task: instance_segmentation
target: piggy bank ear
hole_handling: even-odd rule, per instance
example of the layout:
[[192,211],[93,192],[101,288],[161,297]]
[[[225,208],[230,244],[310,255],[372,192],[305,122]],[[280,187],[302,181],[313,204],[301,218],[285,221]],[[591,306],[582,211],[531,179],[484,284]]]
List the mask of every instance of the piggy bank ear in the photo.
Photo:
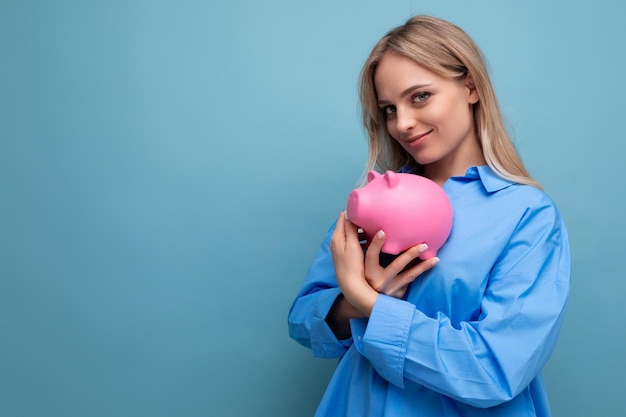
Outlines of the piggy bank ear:
[[384,175],[384,178],[390,188],[394,188],[399,184],[400,180],[400,179],[399,175],[391,171],[387,171]]
[[377,172],[372,170],[371,169],[368,173],[367,178],[368,183],[375,179],[376,178],[381,176],[382,175]]

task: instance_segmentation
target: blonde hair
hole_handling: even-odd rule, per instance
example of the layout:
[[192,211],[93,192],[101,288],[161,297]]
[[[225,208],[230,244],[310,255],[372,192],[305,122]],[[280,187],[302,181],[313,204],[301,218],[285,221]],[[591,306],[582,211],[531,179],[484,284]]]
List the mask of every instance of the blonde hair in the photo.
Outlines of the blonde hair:
[[480,100],[473,107],[474,122],[477,136],[487,163],[495,173],[506,179],[519,183],[532,185],[541,188],[538,182],[532,179],[525,168],[518,153],[507,132],[482,52],[468,35],[462,29],[451,23],[435,17],[421,15],[410,18],[405,24],[390,31],[376,44],[365,63],[361,72],[360,87],[360,97],[364,125],[369,135],[369,155],[366,170],[388,170],[397,171],[404,167],[419,173],[422,168],[388,133],[384,113],[378,107],[374,79],[375,71],[385,53],[393,53],[411,59],[426,69],[439,75],[461,80],[471,75]]

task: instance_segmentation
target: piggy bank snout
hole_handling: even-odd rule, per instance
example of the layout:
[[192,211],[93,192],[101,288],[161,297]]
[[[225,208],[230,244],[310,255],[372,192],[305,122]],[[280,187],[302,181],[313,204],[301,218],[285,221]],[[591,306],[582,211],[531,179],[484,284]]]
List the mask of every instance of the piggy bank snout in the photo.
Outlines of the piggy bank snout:
[[446,241],[451,231],[453,218],[453,211],[451,203],[445,191],[437,184],[426,178],[411,174],[398,173],[389,176],[389,181],[383,176],[373,174],[368,178],[369,182],[366,186],[352,191],[349,195],[346,206],[347,217],[350,221],[363,229],[368,236],[372,236],[379,230],[384,230],[386,237],[381,251],[390,254],[397,254],[419,243],[426,243],[430,249],[419,257],[425,259],[434,256]]
[[353,190],[349,195],[347,201],[346,210],[347,218],[352,222],[358,221],[359,216],[359,208],[361,205],[359,204],[360,200],[360,190]]

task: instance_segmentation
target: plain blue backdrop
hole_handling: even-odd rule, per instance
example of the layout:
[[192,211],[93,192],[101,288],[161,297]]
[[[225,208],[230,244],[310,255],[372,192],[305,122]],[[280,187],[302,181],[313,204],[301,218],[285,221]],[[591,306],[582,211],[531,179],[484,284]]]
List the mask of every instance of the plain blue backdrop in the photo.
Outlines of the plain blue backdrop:
[[487,56],[506,119],[527,166],[558,204],[569,226],[573,255],[572,298],[559,344],[545,371],[555,417],[622,416],[626,407],[623,378],[626,373],[624,242],[626,202],[621,178],[625,147],[624,123],[626,3],[615,1],[319,1],[81,0],[0,0],[0,417],[199,416],[311,416],[336,364],[312,358],[310,352],[287,338],[286,314],[320,241],[362,173],[367,148],[357,105],[357,74],[371,47],[387,30],[419,12],[450,19],[471,34]]

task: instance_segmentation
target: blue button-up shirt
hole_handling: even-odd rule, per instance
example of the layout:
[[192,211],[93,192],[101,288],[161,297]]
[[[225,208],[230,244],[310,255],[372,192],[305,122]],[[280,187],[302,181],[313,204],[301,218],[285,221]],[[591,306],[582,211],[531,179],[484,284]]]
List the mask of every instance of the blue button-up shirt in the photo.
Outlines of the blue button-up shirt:
[[566,229],[558,210],[545,193],[535,187],[513,183],[498,176],[488,166],[471,167],[463,177],[452,177],[443,185],[454,209],[453,229],[448,240],[438,253],[440,263],[413,282],[402,300],[380,294],[369,318],[351,320],[352,339],[339,341],[324,320],[340,292],[336,280],[329,244],[334,225],[329,231],[315,257],[301,289],[289,312],[289,329],[291,337],[311,349],[317,358],[341,357],[315,416],[420,416],[424,417],[459,416],[551,416],[541,371],[554,348],[569,295],[570,255]]

